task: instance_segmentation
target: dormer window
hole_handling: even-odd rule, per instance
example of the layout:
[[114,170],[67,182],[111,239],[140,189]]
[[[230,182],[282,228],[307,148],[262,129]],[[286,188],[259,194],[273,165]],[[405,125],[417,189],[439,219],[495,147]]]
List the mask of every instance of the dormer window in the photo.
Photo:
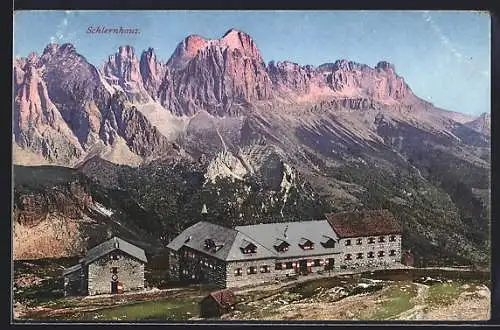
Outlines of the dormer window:
[[281,253],[288,251],[289,247],[290,244],[287,242],[283,240],[279,239],[277,239],[274,243],[273,245],[275,249],[279,252],[283,252]]
[[335,246],[335,240],[333,238],[323,235],[323,241],[321,241],[321,245],[325,248],[334,248]]
[[189,236],[185,239],[184,243],[188,243],[191,239],[193,237]]
[[205,239],[204,243],[204,247],[206,250],[210,250],[215,248],[215,242],[211,239]]
[[240,245],[240,249],[243,254],[249,254],[256,253],[257,246],[249,241],[243,240],[242,244]]
[[312,250],[314,247],[314,243],[308,239],[304,238],[300,238],[302,239],[299,242],[299,246],[304,250]]

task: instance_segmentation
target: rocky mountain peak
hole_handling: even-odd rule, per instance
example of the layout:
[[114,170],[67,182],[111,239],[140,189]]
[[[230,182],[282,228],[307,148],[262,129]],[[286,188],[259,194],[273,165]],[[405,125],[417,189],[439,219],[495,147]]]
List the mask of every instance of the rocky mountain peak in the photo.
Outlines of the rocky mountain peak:
[[394,64],[390,63],[386,61],[381,61],[379,62],[378,62],[375,68],[378,69],[383,70],[387,72],[389,72],[396,73]]
[[141,103],[149,101],[149,95],[143,85],[143,78],[141,74],[139,61],[135,54],[135,51],[133,47],[128,45],[119,46],[118,52],[110,56],[103,66],[104,79],[111,85],[119,85],[125,92],[130,100]]
[[208,45],[208,41],[204,38],[198,35],[189,35],[180,43],[179,43],[171,57],[166,65],[174,69],[182,69],[191,59],[197,55],[199,50]]
[[[243,32],[231,29],[221,39],[205,39],[196,35],[191,35],[178,45],[174,53],[167,63],[167,67],[173,71],[172,82],[164,84],[159,93],[162,105],[179,114],[192,114],[201,110],[205,110],[212,114],[216,113],[222,115],[238,112],[243,107],[255,101],[267,100],[272,97],[272,85],[261,56],[252,38]],[[177,85],[176,82],[183,82]]]
[[158,62],[153,48],[150,47],[142,53],[140,61],[140,71],[144,87],[151,97],[156,100],[158,96],[158,92],[163,79],[165,76],[167,70],[166,63]]
[[232,28],[225,33],[222,39],[227,46],[232,50],[237,49],[242,51],[243,55],[251,57],[261,58],[260,53],[255,44],[253,40],[249,35],[244,32]]
[[135,50],[133,46],[128,45],[124,45],[119,47],[118,54],[122,57],[131,58],[131,59],[135,57]]

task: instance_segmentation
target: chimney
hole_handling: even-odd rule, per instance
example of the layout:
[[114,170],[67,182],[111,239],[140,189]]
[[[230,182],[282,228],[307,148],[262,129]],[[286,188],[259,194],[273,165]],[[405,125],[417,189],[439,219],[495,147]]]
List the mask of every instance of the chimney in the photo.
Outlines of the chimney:
[[207,210],[206,204],[203,204],[203,205],[202,209],[201,214],[207,214],[208,213]]
[[287,238],[287,235],[288,225],[286,225],[283,233],[284,238]]
[[119,243],[117,238],[115,236],[114,241],[114,248],[118,249],[119,247]]

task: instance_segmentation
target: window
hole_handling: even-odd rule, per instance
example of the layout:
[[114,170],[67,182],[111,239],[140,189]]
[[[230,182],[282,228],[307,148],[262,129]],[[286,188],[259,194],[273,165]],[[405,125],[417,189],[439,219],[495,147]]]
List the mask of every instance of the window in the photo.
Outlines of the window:
[[391,250],[389,255],[391,256],[395,256],[396,255],[396,251],[395,250]]
[[242,269],[240,268],[236,268],[234,272],[234,275],[237,276],[242,276]]
[[396,241],[396,236],[395,235],[391,235],[389,239],[389,241],[393,242]]
[[304,250],[310,250],[314,248],[314,243],[308,239],[302,238],[299,243],[299,246]]
[[270,271],[270,267],[267,265],[262,265],[260,269],[260,272],[263,273],[269,273]]
[[282,270],[282,263],[276,263],[275,266],[275,270]]
[[244,241],[240,247],[241,250],[243,254],[247,254],[256,253],[257,246],[254,244],[250,242],[246,241]]
[[384,251],[379,251],[378,253],[378,257],[383,257],[384,255]]
[[319,259],[314,259],[313,261],[313,265],[314,267],[318,267],[321,266],[321,260]]
[[112,260],[119,260],[119,256],[116,254],[112,254],[111,257]]
[[331,239],[333,238],[329,238],[325,241],[321,242],[321,245],[325,248],[334,248],[335,246],[335,240]]
[[362,245],[362,239],[360,238],[358,238],[356,242],[357,245]]
[[247,274],[256,274],[257,272],[257,271],[256,267],[251,266],[253,267],[248,267],[247,270]]
[[346,260],[351,260],[352,259],[352,255],[350,254],[346,254],[345,259]]
[[367,257],[370,258],[374,258],[374,253],[372,252],[368,252]]
[[357,253],[357,257],[355,258],[359,259],[362,259],[363,257],[363,253]]
[[385,237],[384,236],[380,236],[378,240],[378,241],[382,243],[383,242],[385,242]]
[[116,274],[118,273],[118,267],[112,267],[110,270],[111,273]]
[[274,245],[273,245],[275,249],[279,252],[285,252],[287,251],[290,244],[285,241],[281,240],[277,240]]
[[215,248],[215,242],[211,239],[205,239],[204,244],[204,248],[208,250],[208,249],[212,249]]
[[287,262],[286,265],[286,269],[292,269],[293,267],[292,262]]
[[349,239],[350,240],[346,240],[345,244],[346,246],[350,246],[351,244],[351,240]]
[[368,239],[368,243],[371,244],[375,243],[375,239],[373,237],[369,237]]

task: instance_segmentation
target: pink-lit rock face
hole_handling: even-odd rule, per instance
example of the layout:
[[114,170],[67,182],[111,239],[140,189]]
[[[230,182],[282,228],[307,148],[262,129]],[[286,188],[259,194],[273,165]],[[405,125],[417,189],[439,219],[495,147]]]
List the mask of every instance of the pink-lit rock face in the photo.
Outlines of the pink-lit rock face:
[[321,65],[317,70],[321,71],[331,89],[338,92],[351,91],[356,93],[360,96],[372,98],[379,102],[391,104],[395,101],[405,101],[409,103],[414,102],[414,97],[410,89],[401,77],[397,75],[393,64],[383,61],[378,63],[374,68],[361,64],[345,60],[339,60],[334,63]]
[[[15,59],[13,65],[13,80],[15,100],[14,121],[15,138],[20,146],[31,148],[49,158],[69,159],[90,151],[100,143],[108,147],[117,141],[124,142],[131,152],[144,157],[154,156],[158,152],[169,152],[169,143],[157,128],[170,125],[175,134],[182,132],[181,119],[170,114],[148,112],[162,107],[176,115],[192,115],[205,111],[213,115],[235,119],[248,113],[272,110],[279,115],[286,113],[283,109],[289,106],[294,114],[310,109],[315,112],[339,109],[364,110],[387,106],[387,109],[428,109],[434,107],[415,96],[402,77],[398,76],[393,64],[383,61],[372,67],[343,59],[316,67],[294,63],[289,61],[271,62],[266,66],[257,45],[249,35],[232,28],[219,39],[208,39],[192,34],[179,43],[171,57],[166,63],[159,60],[153,48],[146,49],[138,56],[132,46],[122,46],[104,62],[101,70],[97,70],[70,44],[48,44],[40,57],[31,52],[28,57]],[[480,130],[487,125],[482,118],[472,125]],[[134,111],[130,103],[138,107]]]
[[178,114],[192,114],[202,110],[223,115],[239,112],[236,109],[247,103],[270,99],[272,95],[272,84],[259,51],[253,41],[247,34],[234,30],[229,30],[222,39],[206,40],[196,36],[190,36],[177,46],[176,50],[166,65],[174,72],[166,80],[159,92],[160,100],[163,106]]
[[276,63],[270,62],[267,68],[274,87],[281,96],[297,101],[310,101],[328,95],[333,95],[333,91],[328,86],[322,75],[311,66],[301,66],[295,63],[285,61]]
[[192,35],[190,36],[189,36],[185,39],[184,44],[185,53],[187,56],[192,57],[196,56],[199,50],[207,45],[208,41],[203,38],[197,35]]
[[[74,157],[78,157],[82,151],[80,144],[70,129],[57,108],[53,103],[49,96],[47,85],[36,66],[40,64],[38,58],[33,54],[28,59],[21,61],[16,61],[14,67],[15,88],[13,128],[15,140],[20,146],[40,153],[45,157],[49,158],[57,156],[61,159],[70,159]],[[25,65],[22,67],[17,65]]]
[[144,87],[153,100],[157,100],[159,88],[166,74],[167,69],[166,64],[161,62],[157,61],[156,55],[152,47],[148,49],[141,54],[140,65],[140,71]]
[[232,50],[237,49],[241,51],[243,55],[257,59],[262,60],[260,52],[256,46],[253,40],[249,35],[244,32],[232,29],[227,32],[220,41],[224,44],[228,46]]

